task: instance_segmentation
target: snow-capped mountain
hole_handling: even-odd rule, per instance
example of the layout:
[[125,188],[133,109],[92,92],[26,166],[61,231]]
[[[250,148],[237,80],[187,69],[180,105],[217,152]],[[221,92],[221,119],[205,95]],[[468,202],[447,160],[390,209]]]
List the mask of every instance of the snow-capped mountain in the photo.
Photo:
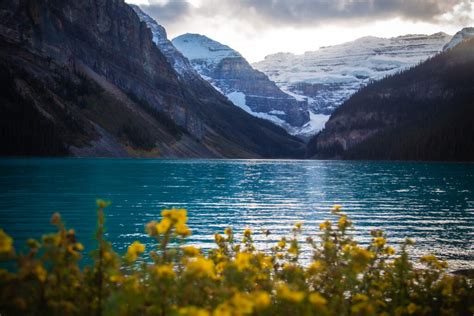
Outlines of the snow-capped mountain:
[[254,69],[238,52],[229,47],[202,35],[196,34],[184,34],[172,40],[173,44],[184,56],[188,58],[195,70],[205,79],[237,106],[255,116],[269,120],[283,127],[292,134],[300,134],[311,122],[306,99],[297,99],[283,92],[263,73]]
[[165,56],[167,60],[173,67],[182,78],[192,78],[198,75],[190,63],[188,59],[181,54],[167,37],[167,34],[165,28],[157,23],[154,19],[140,9],[140,7],[136,5],[128,4],[131,6],[142,22],[145,22],[152,33],[153,37],[153,42],[157,45],[160,50]]
[[465,28],[464,28],[460,31],[456,33],[448,43],[443,47],[443,50],[451,49],[453,48],[463,41],[469,39],[474,38],[474,27],[467,27]]
[[393,74],[417,64],[442,50],[443,46],[451,39],[450,35],[443,33],[437,33],[432,35],[408,35],[392,38],[363,37],[354,41],[334,46],[320,48],[319,50],[297,55],[289,53],[279,53],[267,56],[264,60],[253,64],[255,68],[263,72],[280,87],[283,91],[293,95],[308,98],[310,110],[316,114],[330,114],[342,103],[363,86],[374,80],[378,80],[388,75]]

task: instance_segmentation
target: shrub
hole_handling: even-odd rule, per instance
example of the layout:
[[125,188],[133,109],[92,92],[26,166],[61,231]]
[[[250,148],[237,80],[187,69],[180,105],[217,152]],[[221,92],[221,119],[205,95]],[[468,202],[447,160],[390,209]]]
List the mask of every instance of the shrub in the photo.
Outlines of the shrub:
[[[148,223],[145,228],[148,235],[156,240],[156,248],[148,250],[140,241],[132,243],[125,254],[119,256],[104,238],[104,208],[109,204],[98,200],[97,249],[91,253],[93,264],[83,267],[79,264],[83,247],[76,239],[74,230],[65,228],[58,213],[54,214],[50,222],[57,227],[57,232],[46,235],[39,241],[31,239],[27,242],[30,252],[18,255],[13,248],[13,240],[0,229],[0,256],[3,261],[16,260],[17,267],[15,271],[0,270],[0,314],[5,315],[258,315],[471,315],[474,311],[474,292],[472,282],[467,278],[446,273],[447,264],[430,255],[420,258],[421,267],[417,267],[406,251],[413,243],[407,239],[398,252],[388,244],[383,231],[373,231],[370,245],[362,248],[352,237],[352,223],[345,214],[341,213],[340,206],[334,206],[332,211],[339,219],[334,223],[327,221],[320,224],[321,233],[316,240],[308,237],[307,242],[312,249],[312,261],[302,264],[300,257],[302,243],[298,242],[303,226],[297,222],[290,237],[282,238],[269,252],[256,251],[250,229],[243,231],[243,240],[238,240],[230,227],[215,236],[215,248],[207,252],[184,243],[191,232],[187,225],[187,212],[181,209],[163,210],[161,221]],[[150,255],[148,260],[143,259],[146,252]]]

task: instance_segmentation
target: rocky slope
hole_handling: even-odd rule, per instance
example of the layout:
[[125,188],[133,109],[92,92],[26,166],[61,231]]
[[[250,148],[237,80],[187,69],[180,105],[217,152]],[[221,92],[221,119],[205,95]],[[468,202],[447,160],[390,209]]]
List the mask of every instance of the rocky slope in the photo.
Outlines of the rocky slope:
[[322,158],[366,159],[428,160],[474,161],[474,126],[472,119],[474,112],[474,39],[462,42],[453,48],[433,57],[421,64],[399,74],[395,74],[380,81],[371,84],[356,93],[333,113],[324,130],[313,138],[308,145],[308,156]]
[[452,38],[443,48],[443,50],[445,50],[453,48],[465,40],[469,39],[474,38],[474,27],[466,27],[461,30],[455,34]]
[[227,46],[201,35],[195,34],[184,34],[172,40],[174,45],[182,54],[188,58],[197,72],[236,105],[251,114],[271,121],[287,129],[290,133],[297,134],[310,120],[306,100],[298,100],[291,96],[282,92],[266,75],[254,69],[239,53]]
[[0,93],[0,154],[13,155],[137,156],[184,157],[286,157],[301,154],[302,144],[279,127],[251,116],[234,106],[205,81],[187,82],[171,66],[166,57],[154,43],[149,29],[123,0],[43,0],[33,1],[20,0],[0,5],[0,79],[3,88]]
[[285,92],[308,99],[310,109],[314,114],[329,115],[341,104],[364,85],[412,66],[439,52],[446,43],[450,40],[451,36],[443,33],[438,33],[431,35],[409,35],[392,38],[365,37],[344,44],[321,48],[317,51],[307,52],[301,55],[296,55],[289,53],[280,53],[267,56],[263,61],[252,64],[255,68],[263,72]]
[[164,27],[160,25],[152,18],[143,11],[136,5],[130,5],[141,20],[146,23],[147,27],[151,30],[153,37],[153,41],[164,55],[170,64],[176,71],[183,80],[195,80],[200,77],[187,58],[182,55],[174,46],[170,40],[168,39],[166,31]]

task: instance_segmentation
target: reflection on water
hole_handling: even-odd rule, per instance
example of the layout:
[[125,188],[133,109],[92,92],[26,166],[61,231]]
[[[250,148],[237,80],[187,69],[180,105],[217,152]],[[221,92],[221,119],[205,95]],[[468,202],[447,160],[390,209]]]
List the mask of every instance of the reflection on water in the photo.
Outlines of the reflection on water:
[[[177,207],[188,209],[193,236],[190,241],[204,247],[210,247],[214,233],[232,225],[237,231],[247,227],[253,228],[260,247],[265,248],[280,235],[288,233],[295,221],[304,221],[305,234],[317,234],[319,222],[331,216],[328,211],[334,203],[341,204],[358,227],[356,238],[363,243],[367,243],[371,229],[385,229],[391,241],[398,242],[409,236],[417,241],[417,254],[431,252],[449,260],[453,268],[474,267],[474,164],[461,164],[315,161],[191,160],[30,159],[2,159],[0,163],[0,226],[20,241],[32,236],[37,236],[53,228],[48,224],[51,213],[59,210],[69,226],[73,226],[88,249],[93,246],[92,236],[95,224],[95,198],[110,199],[114,203],[107,211],[107,235],[117,248],[122,250],[135,239],[147,242],[143,229],[145,223],[158,217],[162,208]],[[267,238],[260,231],[265,228],[273,233]]]

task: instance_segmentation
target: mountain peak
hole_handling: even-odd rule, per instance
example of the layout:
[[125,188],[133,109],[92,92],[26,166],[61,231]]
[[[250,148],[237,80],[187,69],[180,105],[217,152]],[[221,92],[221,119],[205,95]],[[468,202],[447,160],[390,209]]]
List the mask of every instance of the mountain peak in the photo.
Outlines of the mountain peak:
[[190,61],[198,73],[231,101],[235,105],[253,115],[270,121],[281,126],[291,133],[298,134],[301,127],[310,121],[306,100],[297,100],[292,96],[284,93],[264,74],[254,69],[238,52],[227,46],[200,34],[191,34],[187,33],[173,39],[173,43]]
[[474,38],[474,27],[465,27],[454,35],[449,43],[446,44],[443,48],[443,50],[447,50],[453,48],[463,41],[472,38]]
[[204,35],[198,34],[186,33],[173,39],[172,42],[178,50],[190,60],[205,60],[211,63],[218,63],[225,58],[239,58],[243,57],[239,53],[228,46],[211,39]]

